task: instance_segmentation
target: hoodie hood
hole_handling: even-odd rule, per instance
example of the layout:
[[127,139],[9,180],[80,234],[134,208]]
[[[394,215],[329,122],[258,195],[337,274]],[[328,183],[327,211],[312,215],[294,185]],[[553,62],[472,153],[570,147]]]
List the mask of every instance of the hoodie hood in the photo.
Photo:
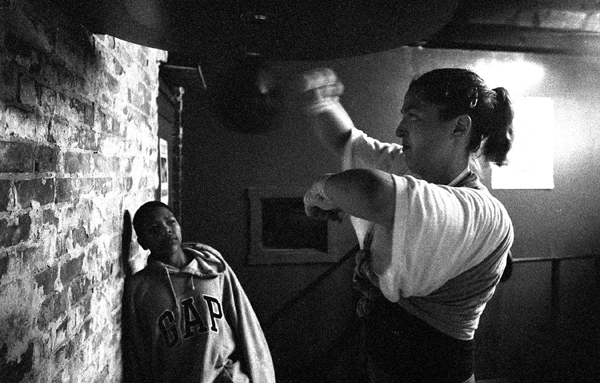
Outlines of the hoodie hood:
[[193,260],[182,269],[166,264],[151,257],[148,258],[147,268],[152,271],[161,273],[176,274],[182,273],[201,278],[212,278],[224,273],[227,266],[221,254],[215,249],[209,246],[199,243],[182,243],[183,251],[193,256]]

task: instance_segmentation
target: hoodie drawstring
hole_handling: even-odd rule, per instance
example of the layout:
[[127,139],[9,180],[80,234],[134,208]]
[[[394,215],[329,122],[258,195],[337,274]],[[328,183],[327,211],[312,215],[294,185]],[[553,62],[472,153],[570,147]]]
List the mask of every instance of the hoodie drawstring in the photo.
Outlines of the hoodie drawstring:
[[177,298],[170,275],[167,268],[165,267],[164,269],[167,275],[168,280],[170,285],[171,291],[173,295],[177,309],[178,315],[179,313],[179,318],[181,318],[181,311],[180,306],[178,303]]

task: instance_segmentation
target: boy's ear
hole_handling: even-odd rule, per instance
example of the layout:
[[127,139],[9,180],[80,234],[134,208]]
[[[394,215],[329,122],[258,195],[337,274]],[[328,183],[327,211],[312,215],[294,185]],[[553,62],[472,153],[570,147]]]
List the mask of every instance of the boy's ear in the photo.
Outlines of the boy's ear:
[[145,250],[149,249],[148,248],[148,246],[143,235],[138,235],[137,240],[138,244]]
[[463,114],[456,117],[456,120],[453,131],[453,135],[461,137],[464,136],[468,136],[469,133],[471,128],[472,122],[471,118],[468,114]]

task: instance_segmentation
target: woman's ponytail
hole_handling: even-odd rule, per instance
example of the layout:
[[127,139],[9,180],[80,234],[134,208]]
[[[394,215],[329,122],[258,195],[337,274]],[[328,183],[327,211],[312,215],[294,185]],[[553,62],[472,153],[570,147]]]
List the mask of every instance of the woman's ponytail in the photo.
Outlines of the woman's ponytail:
[[486,160],[494,163],[499,166],[506,165],[507,154],[511,148],[514,136],[513,131],[513,124],[514,113],[511,100],[507,90],[502,87],[493,89],[496,95],[493,110],[487,122],[489,124],[484,144],[483,143],[482,153]]

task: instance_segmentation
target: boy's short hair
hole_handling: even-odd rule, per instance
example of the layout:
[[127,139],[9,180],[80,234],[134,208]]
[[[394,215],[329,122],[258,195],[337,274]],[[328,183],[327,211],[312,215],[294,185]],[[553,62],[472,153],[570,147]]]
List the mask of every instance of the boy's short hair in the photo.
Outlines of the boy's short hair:
[[133,226],[136,233],[139,236],[142,231],[145,224],[148,218],[152,213],[160,208],[164,208],[168,210],[173,213],[172,209],[164,203],[159,201],[148,201],[141,206],[136,212],[133,219]]

